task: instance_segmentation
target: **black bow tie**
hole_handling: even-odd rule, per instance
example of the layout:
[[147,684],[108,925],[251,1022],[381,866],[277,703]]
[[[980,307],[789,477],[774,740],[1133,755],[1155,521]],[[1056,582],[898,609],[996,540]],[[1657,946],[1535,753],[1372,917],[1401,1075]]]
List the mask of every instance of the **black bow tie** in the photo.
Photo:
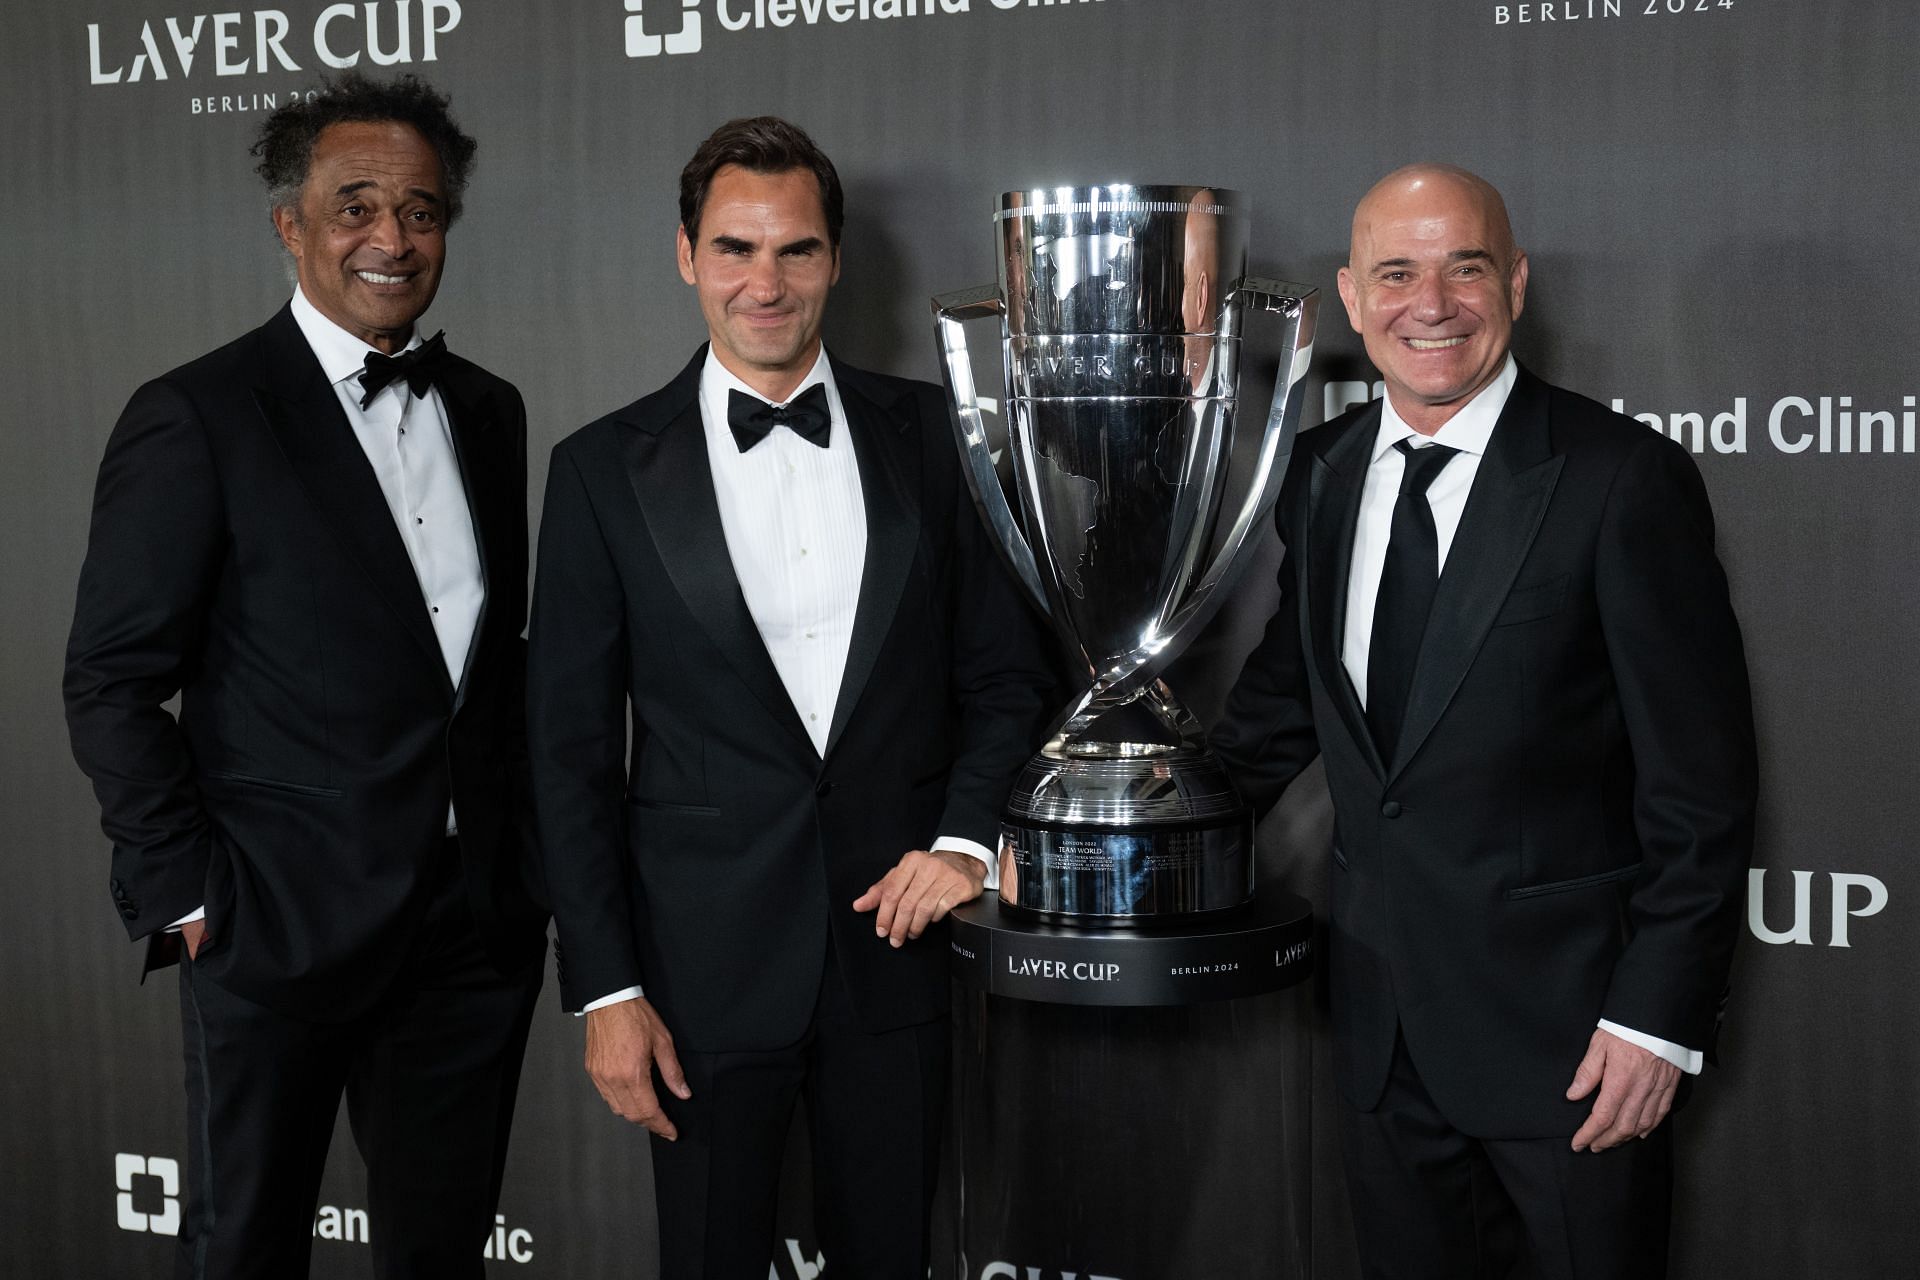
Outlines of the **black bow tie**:
[[393,357],[370,351],[365,358],[365,371],[358,376],[365,390],[360,407],[367,408],[378,393],[393,382],[404,380],[415,396],[422,395],[445,369],[449,358],[442,331],[415,348]]
[[831,424],[828,400],[824,383],[816,383],[784,406],[775,406],[736,389],[729,392],[728,422],[739,450],[744,453],[765,438],[775,426],[785,425],[804,439],[821,448],[828,448]]

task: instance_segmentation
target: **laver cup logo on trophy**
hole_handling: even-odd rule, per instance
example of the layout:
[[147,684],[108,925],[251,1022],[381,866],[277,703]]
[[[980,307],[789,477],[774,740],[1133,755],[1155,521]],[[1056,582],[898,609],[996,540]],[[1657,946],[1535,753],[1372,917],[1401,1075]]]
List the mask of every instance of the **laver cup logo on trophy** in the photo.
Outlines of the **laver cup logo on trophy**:
[[[1007,192],[996,217],[1003,272],[1000,285],[938,296],[933,304],[947,385],[973,494],[1019,577],[1045,609],[1092,681],[1016,781],[1008,803],[1000,853],[1002,903],[1049,920],[1090,925],[1150,924],[1237,907],[1253,894],[1253,822],[1195,721],[1158,675],[1217,609],[1252,532],[1272,509],[1294,440],[1314,334],[1315,289],[1245,276],[1249,215],[1245,197],[1217,188],[1111,185]],[[1243,323],[1251,310],[1276,314],[1285,326],[1280,367],[1250,489],[1211,558],[1232,449]],[[965,321],[1001,317],[1007,433],[1021,516],[1017,521],[995,472],[967,346]]]

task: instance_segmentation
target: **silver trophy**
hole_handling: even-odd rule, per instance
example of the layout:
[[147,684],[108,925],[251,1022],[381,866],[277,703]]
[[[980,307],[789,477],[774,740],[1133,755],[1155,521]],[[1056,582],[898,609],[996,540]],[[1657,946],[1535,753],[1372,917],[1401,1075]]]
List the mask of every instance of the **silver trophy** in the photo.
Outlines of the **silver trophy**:
[[[1314,336],[1317,290],[1245,276],[1249,215],[1245,197],[1219,188],[1113,185],[1007,192],[996,214],[1002,282],[933,299],[944,373],[972,493],[1015,572],[1049,616],[1092,681],[1012,786],[999,849],[1001,901],[1018,912],[1084,925],[1147,925],[1237,907],[1253,895],[1253,821],[1195,721],[1158,676],[1219,606],[1249,537],[1272,507],[1292,449]],[[1210,559],[1231,456],[1243,322],[1249,309],[1277,313],[1285,323],[1281,363],[1250,489]],[[1022,519],[1016,520],[996,472],[970,362],[965,321],[1001,318],[1006,431]]]

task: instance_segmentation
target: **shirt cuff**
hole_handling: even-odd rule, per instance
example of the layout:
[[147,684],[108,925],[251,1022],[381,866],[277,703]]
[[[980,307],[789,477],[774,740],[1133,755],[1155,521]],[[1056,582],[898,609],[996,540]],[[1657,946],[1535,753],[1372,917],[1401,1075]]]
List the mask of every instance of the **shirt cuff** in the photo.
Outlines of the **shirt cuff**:
[[635,985],[606,995],[586,1003],[576,1016],[582,1016],[586,1013],[603,1007],[643,997],[643,990],[641,986]]
[[999,886],[997,860],[992,852],[978,842],[961,837],[943,836],[934,842],[930,851],[949,851],[963,853],[980,861],[985,866],[985,877],[982,890],[997,890]]
[[1700,1075],[1704,1064],[1703,1052],[1687,1048],[1603,1019],[1598,1022],[1599,1028],[1629,1043],[1653,1053],[1691,1075]]
[[203,920],[207,914],[204,905],[167,926],[165,932],[179,932],[185,924]]

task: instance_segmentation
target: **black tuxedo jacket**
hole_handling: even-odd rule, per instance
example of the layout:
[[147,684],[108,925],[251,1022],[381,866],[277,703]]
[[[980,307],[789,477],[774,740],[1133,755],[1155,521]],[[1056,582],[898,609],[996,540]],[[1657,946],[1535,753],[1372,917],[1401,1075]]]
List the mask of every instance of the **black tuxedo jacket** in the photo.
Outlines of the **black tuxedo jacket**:
[[554,449],[542,522],[531,636],[529,723],[541,841],[562,955],[560,978],[567,1008],[640,983],[683,1048],[724,1052],[786,1046],[801,1037],[815,1006],[829,936],[864,1026],[879,1032],[944,1014],[948,982],[944,927],[894,951],[850,903],[909,851],[951,834],[994,847],[1010,778],[1037,744],[1052,685],[1036,628],[967,499],[940,389],[832,364],[859,466],[868,542],[850,650],[824,756],[815,751],[752,621],[726,550],[697,400],[704,349],[669,386],[578,431]]
[[1316,753],[1322,754],[1337,818],[1330,893],[1330,959],[1337,1074],[1351,1103],[1368,1109],[1382,1092],[1398,1025],[1425,1085],[1454,1126],[1484,1139],[1571,1135],[1592,1107],[1563,1097],[1600,1018],[1692,1048],[1712,1049],[1751,849],[1756,782],[1755,746],[1742,642],[1715,552],[1708,496],[1686,451],[1644,426],[1521,372],[1483,457],[1438,586],[1395,759],[1380,759],[1340,659],[1350,561],[1362,486],[1381,414],[1376,402],[1301,436],[1277,515],[1285,547],[1279,609],[1242,673],[1214,739],[1251,803],[1263,812]]
[[[496,961],[505,970],[538,960],[545,919],[529,892],[523,710],[526,555],[524,406],[513,386],[457,358],[441,384],[484,573],[486,598],[461,679],[450,681],[412,565],[374,473],[289,308],[262,327],[138,389],[114,429],[101,466],[67,659],[64,693],[74,754],[94,785],[113,852],[112,894],[133,938],[151,936],[204,902],[211,936],[197,963],[220,986],[290,1015],[323,1020],[354,1015],[384,992],[414,941],[413,922],[427,904],[452,796],[471,908]],[[178,692],[178,719],[162,706]]]

